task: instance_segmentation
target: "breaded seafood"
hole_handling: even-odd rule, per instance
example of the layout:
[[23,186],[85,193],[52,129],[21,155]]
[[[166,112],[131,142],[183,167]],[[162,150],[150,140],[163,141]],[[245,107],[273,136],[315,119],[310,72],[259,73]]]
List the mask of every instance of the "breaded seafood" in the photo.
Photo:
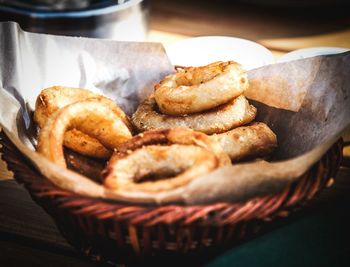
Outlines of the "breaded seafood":
[[230,164],[230,159],[217,142],[206,135],[186,128],[174,128],[149,131],[135,136],[120,147],[114,154],[110,160],[105,172],[105,178],[104,183],[106,187],[118,191],[159,192],[176,189],[187,184],[194,179],[202,175],[209,173],[219,167]]
[[[127,116],[113,101],[101,95],[95,94],[88,90],[79,88],[75,88],[59,86],[54,86],[49,88],[42,90],[38,97],[37,97],[34,114],[34,120],[40,128],[44,127],[45,123],[51,115],[59,109],[75,102],[95,98],[108,104],[116,115],[118,115],[131,131],[132,126]],[[96,139],[75,129],[73,129],[65,133],[64,144],[65,146],[83,155],[99,158],[106,159],[110,157],[112,153],[109,149],[105,147]]]
[[137,129],[139,131],[143,131],[176,127],[185,127],[208,134],[221,133],[250,122],[255,118],[256,112],[256,108],[250,104],[245,97],[242,95],[227,103],[210,110],[199,113],[192,114],[184,116],[173,116],[160,113],[157,108],[157,105],[154,98],[150,97],[140,104],[138,108],[132,117],[132,121]]
[[169,115],[181,115],[202,112],[216,107],[230,101],[243,93],[248,86],[248,80],[247,75],[239,63],[232,61],[226,62],[215,62],[205,66],[197,67],[178,68],[176,72],[165,77],[160,83],[155,86],[154,96],[161,113]]
[[76,129],[98,140],[104,146],[111,150],[117,149],[119,146],[132,137],[132,135],[129,129],[124,122],[111,108],[105,101],[94,99],[76,102],[66,106],[58,110],[49,117],[43,128],[40,129],[38,139],[37,151],[45,156],[45,157],[63,167],[66,167],[66,163],[64,158],[63,147],[64,138],[66,132],[72,129]]

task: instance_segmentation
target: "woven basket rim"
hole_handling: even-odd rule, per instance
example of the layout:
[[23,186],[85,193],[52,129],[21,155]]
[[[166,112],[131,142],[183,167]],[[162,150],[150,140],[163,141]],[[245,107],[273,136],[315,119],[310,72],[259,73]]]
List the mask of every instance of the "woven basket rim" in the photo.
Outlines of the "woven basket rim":
[[[298,202],[302,199],[306,200],[310,199],[325,185],[321,186],[322,182],[328,182],[339,168],[341,157],[341,150],[343,143],[340,138],[333,146],[313,167],[319,172],[326,168],[322,165],[330,165],[326,173],[322,175],[322,179],[328,181],[318,181],[317,187],[309,189],[314,185],[304,185],[309,182],[305,173],[298,179],[299,187],[305,186],[309,190],[308,195],[296,186],[293,190],[299,190],[300,198],[290,193],[291,189],[291,184],[278,193],[257,197],[241,202],[220,202],[211,204],[195,205],[168,204],[162,205],[149,205],[130,203],[122,203],[107,199],[95,198],[79,195],[75,193],[64,190],[55,185],[35,169],[30,161],[23,156],[8,138],[3,131],[0,134],[0,141],[3,160],[8,164],[9,170],[13,171],[15,179],[24,185],[31,195],[33,199],[40,202],[48,199],[55,202],[61,209],[69,209],[78,214],[83,213],[90,216],[94,216],[98,219],[105,219],[117,216],[119,220],[127,220],[134,224],[142,223],[146,221],[150,226],[157,223],[173,223],[176,216],[180,219],[185,219],[184,223],[189,224],[195,221],[202,221],[208,223],[212,221],[217,221],[218,216],[224,218],[219,224],[232,223],[243,220],[256,219],[263,219],[272,215],[283,207],[291,206]],[[226,214],[232,212],[238,213],[240,213],[232,218],[227,219]],[[332,153],[337,156],[336,162],[329,161],[328,157],[332,157]],[[216,213],[216,220],[211,220],[211,213]],[[132,213],[136,213],[140,216],[133,218]],[[311,172],[311,169],[306,173]]]

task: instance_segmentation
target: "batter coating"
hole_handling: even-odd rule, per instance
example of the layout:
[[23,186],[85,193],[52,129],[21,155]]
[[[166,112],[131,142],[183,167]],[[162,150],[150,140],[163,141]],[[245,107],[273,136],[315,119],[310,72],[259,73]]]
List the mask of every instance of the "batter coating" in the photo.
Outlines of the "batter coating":
[[232,61],[226,62],[216,62],[205,66],[197,67],[178,68],[176,73],[166,76],[160,83],[156,85],[154,95],[160,111],[164,114],[173,115],[180,115],[201,112],[214,108],[227,102],[242,94],[248,86],[248,80],[247,75],[239,63]]
[[95,138],[106,147],[112,150],[119,147],[123,143],[132,137],[132,135],[129,129],[124,123],[120,117],[118,117],[104,101],[99,101],[95,99],[91,99],[89,100],[76,102],[56,111],[53,115],[49,117],[45,125],[39,132],[37,151],[52,161],[63,167],[66,167],[63,150],[63,141],[65,132],[74,128]]
[[[34,120],[40,128],[44,127],[45,123],[52,114],[58,110],[68,105],[76,102],[94,98],[104,102],[111,107],[111,108],[116,115],[120,117],[127,127],[132,131],[132,125],[125,113],[111,100],[101,95],[97,95],[86,89],[58,86],[54,86],[49,88],[42,90],[36,101],[34,115]],[[71,131],[66,132],[64,140],[64,145],[74,151],[87,156],[98,158],[106,159],[110,157],[112,153],[109,149],[105,147],[96,139],[73,128]]]
[[151,97],[140,104],[138,108],[132,117],[132,121],[137,129],[137,130],[141,132],[149,130],[170,128],[175,127],[185,127],[208,134],[221,133],[250,122],[255,118],[256,112],[256,108],[248,103],[247,99],[242,95],[227,103],[208,111],[184,116],[174,116],[163,114],[159,112],[154,97]]
[[110,160],[105,173],[105,180],[104,185],[109,188],[119,191],[131,191],[158,192],[170,190],[186,185],[192,180],[198,177],[214,170],[219,167],[230,164],[230,160],[227,155],[223,152],[218,142],[204,134],[184,128],[173,128],[169,129],[151,131],[139,134],[123,144]]
[[217,139],[223,149],[230,157],[232,162],[259,157],[264,157],[271,153],[277,146],[277,137],[273,132],[266,124],[259,122],[255,122],[246,126],[242,126],[220,134],[214,135]]

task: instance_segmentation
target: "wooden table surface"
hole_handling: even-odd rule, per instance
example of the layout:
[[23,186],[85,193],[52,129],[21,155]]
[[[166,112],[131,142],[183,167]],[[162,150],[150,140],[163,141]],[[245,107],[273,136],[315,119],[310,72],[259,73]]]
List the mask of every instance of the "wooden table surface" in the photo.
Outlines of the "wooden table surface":
[[[207,35],[221,35],[245,38],[261,43],[271,50],[277,58],[287,52],[304,47],[317,46],[325,46],[350,47],[350,17],[348,9],[336,7],[321,8],[315,7],[309,8],[262,6],[241,3],[234,1],[189,1],[177,0],[169,1],[153,0],[150,21],[150,29],[148,40],[162,42],[166,47],[189,37]],[[94,266],[89,262],[80,256],[60,235],[50,217],[31,200],[27,192],[12,179],[12,174],[6,170],[4,162],[0,161],[0,266],[48,266]],[[335,186],[321,197],[325,202],[334,203],[349,201],[350,189],[350,169],[343,166],[337,178]],[[246,243],[240,248],[234,250],[229,254],[213,260],[208,266],[226,266],[228,259],[235,260],[243,255],[247,257],[245,263],[254,266],[260,266],[252,264],[249,253],[245,252],[245,248],[253,249],[251,243]],[[256,249],[274,235],[278,236],[282,229],[276,229],[275,232],[257,240],[254,245]],[[348,247],[340,254],[350,264]],[[283,259],[287,251],[274,256],[275,259]],[[298,222],[291,222],[284,231],[292,231],[292,225]],[[341,228],[329,232],[333,235],[340,234]],[[293,266],[286,262],[283,266]],[[299,224],[303,222],[306,218],[300,219]],[[350,155],[349,147],[345,153]],[[349,163],[349,158],[345,158],[345,162]],[[269,259],[265,259],[265,263],[269,263]],[[310,264],[307,266],[319,266]]]

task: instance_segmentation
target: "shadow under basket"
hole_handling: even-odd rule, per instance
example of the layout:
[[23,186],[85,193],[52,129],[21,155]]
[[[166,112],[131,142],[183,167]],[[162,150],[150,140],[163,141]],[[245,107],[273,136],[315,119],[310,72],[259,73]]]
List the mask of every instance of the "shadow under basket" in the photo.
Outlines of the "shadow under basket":
[[69,243],[95,261],[112,264],[127,263],[133,264],[149,262],[159,263],[165,260],[168,266],[177,265],[181,262],[195,260],[192,266],[199,264],[215,253],[262,233],[281,217],[285,217],[299,210],[323,188],[332,184],[341,161],[343,144],[342,139],[335,143],[319,161],[295,182],[291,184],[278,194],[254,198],[248,201],[239,203],[219,203],[208,205],[185,206],[177,205],[153,206],[131,205],[100,199],[96,199],[82,196],[60,189],[39,173],[32,165],[17,149],[5,135],[1,132],[2,156],[3,160],[7,162],[8,169],[12,171],[17,182],[22,183],[29,192],[34,201],[44,208],[47,213],[53,218],[59,230]]

